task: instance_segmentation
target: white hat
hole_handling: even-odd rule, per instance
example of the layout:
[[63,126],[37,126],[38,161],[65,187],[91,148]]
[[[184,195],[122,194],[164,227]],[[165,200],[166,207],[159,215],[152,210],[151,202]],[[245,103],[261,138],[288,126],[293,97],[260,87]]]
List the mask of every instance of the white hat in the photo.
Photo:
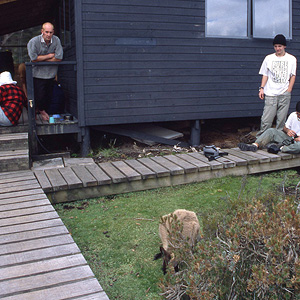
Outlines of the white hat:
[[10,84],[17,84],[17,83],[15,80],[14,82],[11,76],[11,73],[7,71],[4,72],[0,73],[0,87],[1,85]]

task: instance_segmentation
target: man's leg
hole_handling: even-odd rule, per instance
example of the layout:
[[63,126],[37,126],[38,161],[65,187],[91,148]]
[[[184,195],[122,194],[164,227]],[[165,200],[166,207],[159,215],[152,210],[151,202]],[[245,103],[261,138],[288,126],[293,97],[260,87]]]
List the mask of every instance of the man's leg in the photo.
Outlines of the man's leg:
[[263,114],[261,118],[261,123],[260,130],[257,134],[256,136],[257,138],[264,133],[267,129],[272,127],[272,124],[274,119],[276,115],[277,109],[277,96],[269,96],[265,95],[265,104]]
[[283,146],[281,150],[282,152],[294,154],[299,154],[300,152],[300,142],[295,142],[292,144],[287,146]]
[[259,136],[255,142],[255,144],[258,144],[260,148],[264,148],[266,146],[270,143],[276,143],[281,144],[284,140],[288,139],[292,139],[290,137],[281,130],[279,130],[272,128],[270,128],[264,132],[261,136]]
[[53,91],[53,79],[44,79],[34,78],[34,90],[35,100],[36,106],[41,115],[42,119],[46,121],[49,120],[49,116],[46,111],[49,103],[51,99]]
[[256,151],[260,148],[264,148],[265,147],[270,143],[274,143],[281,144],[284,140],[288,139],[292,139],[287,135],[283,132],[283,131],[272,128],[268,128],[262,135],[258,137],[254,143],[250,145],[248,144],[242,143],[238,144],[238,147],[243,151],[251,151],[255,152]]
[[278,107],[277,112],[276,129],[282,130],[284,127],[286,120],[290,104],[291,98],[291,93],[287,92],[285,92],[285,93],[279,96],[278,97]]

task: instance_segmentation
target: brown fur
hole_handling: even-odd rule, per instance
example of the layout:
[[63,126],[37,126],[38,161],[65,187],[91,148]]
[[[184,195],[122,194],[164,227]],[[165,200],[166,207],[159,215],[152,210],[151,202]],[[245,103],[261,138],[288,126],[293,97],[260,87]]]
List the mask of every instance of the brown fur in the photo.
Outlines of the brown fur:
[[[162,247],[160,247],[160,253],[157,254],[154,259],[159,259],[157,258],[163,257],[163,269],[164,275],[166,272],[166,267],[171,259],[171,254],[169,251],[169,241],[170,221],[173,221],[173,215],[175,219],[181,223],[183,227],[182,232],[182,236],[188,240],[190,244],[191,248],[193,247],[200,238],[200,227],[199,222],[197,216],[194,212],[183,209],[177,209],[171,214],[166,215],[162,217],[162,221],[159,225],[159,233],[162,243]],[[176,271],[177,265],[174,261],[174,267]]]

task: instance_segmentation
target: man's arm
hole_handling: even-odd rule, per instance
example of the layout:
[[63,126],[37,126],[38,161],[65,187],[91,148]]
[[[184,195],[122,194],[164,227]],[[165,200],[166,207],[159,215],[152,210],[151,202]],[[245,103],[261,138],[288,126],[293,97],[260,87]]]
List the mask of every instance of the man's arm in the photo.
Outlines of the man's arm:
[[296,132],[290,129],[285,126],[284,126],[283,130],[288,136],[292,137],[296,136]]
[[290,77],[288,89],[287,90],[288,92],[292,92],[293,87],[295,82],[296,77],[297,76],[293,75]]
[[268,76],[264,75],[263,74],[261,82],[261,86],[260,87],[264,87],[259,89],[259,97],[262,101],[264,98],[264,90],[263,88],[264,88],[268,80]]
[[51,61],[49,62],[54,61],[63,61],[60,59],[55,58],[55,53],[49,53],[51,54],[43,55],[39,55],[36,60],[33,60],[33,62],[46,62]]

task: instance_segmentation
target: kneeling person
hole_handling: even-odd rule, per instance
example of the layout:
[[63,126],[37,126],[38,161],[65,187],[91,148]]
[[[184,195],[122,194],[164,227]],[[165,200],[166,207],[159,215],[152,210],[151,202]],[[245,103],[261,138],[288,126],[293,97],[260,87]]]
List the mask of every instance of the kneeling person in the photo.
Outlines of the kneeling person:
[[[280,151],[288,153],[296,154],[300,153],[300,100],[296,105],[296,111],[290,114],[284,126],[283,130],[280,130],[272,128],[267,129],[261,136],[259,136],[253,144],[249,144],[241,143],[237,146],[243,151],[252,151],[254,152],[261,148],[268,146],[268,152],[274,153],[278,153]],[[268,145],[273,142],[275,144]]]

